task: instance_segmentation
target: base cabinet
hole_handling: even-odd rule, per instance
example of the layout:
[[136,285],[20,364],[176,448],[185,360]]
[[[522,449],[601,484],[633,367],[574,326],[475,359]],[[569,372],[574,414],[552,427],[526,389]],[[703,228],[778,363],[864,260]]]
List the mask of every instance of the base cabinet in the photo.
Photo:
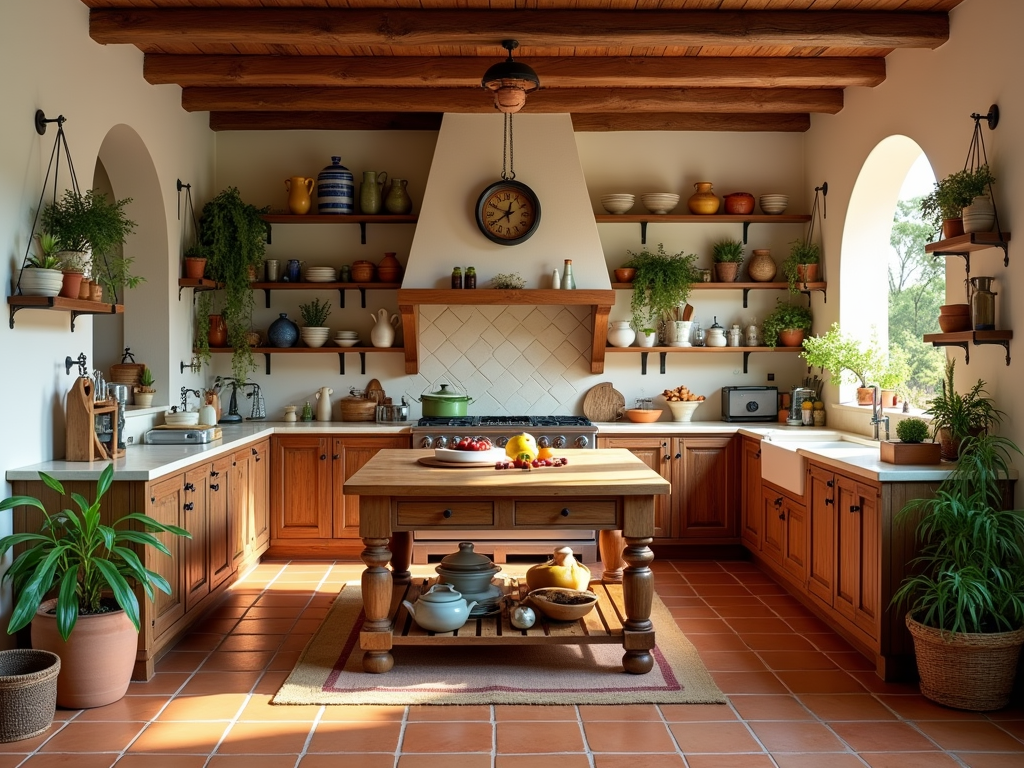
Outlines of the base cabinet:
[[741,436],[740,454],[742,487],[742,494],[740,532],[743,543],[752,551],[759,551],[762,547],[763,518],[760,440]]

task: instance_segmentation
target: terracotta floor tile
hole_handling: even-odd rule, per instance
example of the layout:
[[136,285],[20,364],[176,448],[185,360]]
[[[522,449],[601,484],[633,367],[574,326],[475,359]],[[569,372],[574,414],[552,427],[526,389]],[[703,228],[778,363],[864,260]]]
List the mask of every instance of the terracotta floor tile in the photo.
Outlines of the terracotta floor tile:
[[84,710],[75,718],[75,722],[100,721],[127,721],[146,722],[152,719],[168,701],[167,696],[126,696],[120,700],[109,705]]
[[157,722],[149,725],[130,747],[128,751],[132,753],[158,753],[169,754],[182,753],[207,755],[211,753],[228,727],[228,723],[220,722],[205,723],[193,722]]
[[721,705],[683,705],[661,704],[657,706],[666,722],[700,722],[723,721],[733,721],[737,719],[735,714],[730,707]]
[[[644,768],[684,768],[683,757],[677,754],[645,754],[641,764],[634,755],[600,754],[594,754],[594,768],[639,768],[640,764]],[[496,768],[503,768],[500,763],[496,763]]]
[[883,704],[894,711],[899,717],[909,720],[983,720],[984,716],[978,713],[952,709],[933,702],[918,693],[911,695],[888,695],[882,694],[877,696],[878,700]]
[[813,671],[776,671],[777,676],[786,687],[795,694],[810,693],[864,693],[864,687],[847,672],[839,670],[817,670]]
[[784,620],[777,618],[730,618],[725,620],[733,630],[741,634],[749,633],[768,634],[784,634],[788,635],[797,634]]
[[690,768],[775,768],[775,765],[767,754],[731,754],[697,755],[687,754],[686,760]]
[[824,653],[809,651],[787,651],[783,650],[769,651],[758,651],[757,654],[767,667],[774,670],[836,670],[836,665]]
[[352,706],[325,706],[319,722],[365,722],[369,721],[392,722],[401,722],[405,716],[406,707],[400,706],[387,706],[356,705]]
[[287,618],[249,619],[243,618],[238,623],[236,627],[232,630],[232,634],[287,634],[295,623],[295,619],[291,618]]
[[718,619],[721,617],[712,608],[706,605],[687,606],[671,605],[667,605],[670,614],[677,619]]
[[398,768],[455,768],[491,768],[491,755],[487,753],[475,753],[473,754],[424,754],[402,755],[398,762]]
[[662,565],[669,565],[675,568],[679,572],[685,574],[720,571],[724,570],[723,565],[716,561],[694,560],[685,560],[681,561],[660,561]]
[[0,768],[15,768],[25,760],[26,754],[0,754]]
[[294,668],[301,654],[301,650],[292,650],[290,651],[280,651],[274,654],[267,666],[268,671],[289,671]]
[[777,618],[775,612],[769,607],[762,604],[741,604],[739,605],[723,605],[713,606],[716,613],[723,618]]
[[127,695],[152,695],[171,694],[178,690],[191,676],[187,673],[176,672],[170,673],[163,673],[157,672],[148,682],[134,681],[130,683]]
[[656,588],[657,594],[662,597],[667,596],[694,596],[697,594],[691,586],[684,584],[671,584],[667,585],[658,585]]
[[284,605],[258,605],[251,608],[244,615],[245,620],[262,619],[278,619],[282,618],[295,619],[302,615],[305,607],[304,602]]
[[113,722],[92,721],[88,722],[70,722],[43,745],[39,748],[42,752],[119,752],[125,749],[128,745],[143,728],[145,724],[137,722]]
[[783,587],[770,582],[766,583],[760,584],[751,584],[747,587],[752,594],[763,595],[786,595],[787,593]]
[[640,704],[626,707],[615,705],[582,705],[578,706],[580,717],[584,722],[593,721],[651,721],[662,722],[662,716],[655,704]]
[[285,637],[278,650],[282,651],[291,650],[296,650],[300,651],[304,649],[312,637],[312,633],[292,633]]
[[738,695],[729,697],[731,702],[742,719],[749,721],[764,720],[805,720],[810,721],[815,718],[800,702],[797,698],[791,695]]
[[604,721],[584,723],[584,729],[588,747],[593,752],[622,752],[638,754],[652,752],[656,753],[675,752],[676,746],[665,723],[659,722],[627,721],[623,722]]
[[807,640],[819,650],[826,652],[851,652],[856,650],[851,645],[838,635],[830,631],[817,633],[802,633]]
[[423,721],[491,721],[490,705],[468,705],[466,706],[409,706],[408,717],[409,722]]
[[803,694],[798,697],[801,703],[821,719],[825,721],[890,721],[896,719],[892,712],[873,696],[868,694]]
[[795,634],[762,634],[758,632],[748,633],[744,632],[740,637],[747,647],[756,651],[779,650],[813,651],[814,647],[807,639]]
[[226,635],[232,631],[238,623],[238,619],[232,618],[208,618],[201,621],[195,626],[194,631]]
[[289,754],[296,755],[302,751],[312,726],[309,722],[238,722],[232,726],[217,749],[218,754]]
[[785,620],[788,625],[795,631],[802,634],[821,633],[831,633],[832,629],[826,624],[816,617],[790,617]]
[[765,605],[761,599],[750,594],[738,596],[722,595],[709,595],[699,598],[714,608],[730,606],[763,606]]
[[[943,748],[950,751],[1007,752],[1024,753],[1024,744],[993,724],[985,721],[965,721],[917,721],[916,726]],[[1024,754],[1020,759],[1024,763]]]
[[826,652],[826,656],[837,666],[841,669],[848,670],[875,671],[875,663],[863,655],[856,651],[850,651],[848,652]]
[[226,637],[217,649],[221,652],[254,651],[276,651],[281,645],[285,637],[284,635],[259,635],[233,634]]
[[709,671],[763,671],[768,668],[758,655],[751,651],[715,651],[713,652],[701,652],[700,657]]
[[309,603],[310,599],[308,595],[298,595],[269,592],[260,596],[258,600],[254,603],[254,608],[264,608],[274,606],[291,606],[300,609]]
[[697,619],[677,618],[676,623],[683,632],[689,636],[690,634],[713,633],[723,633],[728,632],[730,628],[723,619],[715,618]]
[[659,593],[659,596],[663,604],[670,608],[677,606],[694,606],[707,607],[707,604],[703,598],[692,596],[670,596]]
[[723,571],[710,571],[708,572],[692,572],[686,575],[686,580],[690,583],[695,585],[714,584],[729,584],[733,585],[737,584],[737,579],[733,576]]
[[30,757],[27,761],[20,764],[26,768],[109,768],[118,758],[117,753],[110,752],[106,753],[48,753],[42,752]]
[[304,617],[298,619],[292,627],[288,631],[289,633],[296,633],[311,634],[319,628],[322,622],[322,618],[308,618]]
[[531,721],[535,720],[548,721],[576,721],[578,717],[575,706],[519,705],[496,705],[494,715],[496,721]]
[[718,584],[693,585],[694,594],[701,596],[750,596],[752,592],[742,585]]
[[[211,758],[206,768],[292,768],[294,761],[294,757],[290,756],[286,758],[279,754],[218,754]],[[299,750],[295,750],[297,755]]]
[[207,672],[201,671],[194,674],[178,695],[202,695],[214,693],[248,693],[259,679],[261,673],[257,671],[229,672]]
[[211,633],[197,633],[199,632],[188,635],[183,638],[174,646],[174,650],[179,651],[202,651],[207,652],[212,650],[218,646],[224,639],[226,635]]
[[248,604],[244,605],[235,605],[223,604],[208,614],[208,618],[225,619],[239,619],[248,609]]
[[233,720],[246,702],[247,694],[241,693],[222,693],[193,696],[182,696],[174,698],[161,713],[157,719],[162,722],[177,721],[200,721]]
[[855,755],[851,753],[812,753],[798,754],[776,753],[772,752],[772,757],[780,768],[864,768],[863,762]]
[[919,692],[919,687],[917,683],[899,682],[887,682],[881,679],[874,671],[854,670],[849,670],[848,674],[860,683],[865,690],[877,694],[915,694]]
[[[346,753],[344,757],[344,768],[394,768],[395,762],[394,756],[389,754],[374,754]],[[299,763],[299,768],[340,768],[341,764],[338,755],[326,754],[306,754]]]
[[929,752],[904,752],[860,753],[860,757],[868,763],[873,768],[959,768],[958,763],[952,757],[942,752],[933,751]]
[[[398,748],[401,725],[395,722],[353,722],[321,721],[317,725],[307,751],[312,752],[353,752],[358,753],[381,752],[395,753]],[[439,736],[451,732],[452,728],[436,729]],[[419,727],[427,727],[426,723]],[[488,751],[490,742],[488,736]]]
[[[406,726],[402,743],[402,752],[448,753],[471,752],[490,752],[492,747],[493,727],[488,723],[464,722],[453,722],[440,729],[435,723],[410,723]],[[573,726],[568,723],[553,723],[549,724],[531,723],[525,727],[537,729],[546,733],[551,729],[551,733],[557,733],[567,726]],[[516,723],[502,723],[498,726],[506,728],[517,725]],[[542,738],[538,734],[532,742],[536,743]],[[319,726],[314,739],[314,745],[319,735]],[[575,734],[581,742],[578,727]],[[508,752],[516,752],[525,750],[504,750]]]
[[289,671],[277,670],[279,671],[265,671],[259,681],[253,689],[253,694],[270,695],[274,695],[279,690],[289,674]]
[[732,632],[716,634],[697,634],[687,635],[687,639],[691,642],[698,651],[722,651],[729,650],[744,651],[749,650],[747,645],[741,637]]
[[729,672],[713,672],[712,676],[719,687],[726,694],[754,694],[787,693],[786,688],[778,678],[771,671],[757,672]]
[[256,721],[289,721],[312,722],[320,712],[322,707],[315,705],[276,706],[271,703],[273,696],[264,694],[254,694],[246,704],[244,708],[238,716],[238,720],[251,722]]
[[769,752],[844,752],[846,748],[827,727],[819,723],[793,721],[795,722],[754,722],[749,725],[759,740]]
[[1002,720],[994,722],[996,725],[1009,733],[1019,740],[1024,741],[1024,720]]
[[693,753],[736,753],[740,752],[759,753],[763,751],[742,723],[672,723],[669,727],[676,740],[679,750],[686,754]]
[[955,755],[970,768],[1021,768],[1021,757],[1019,753],[1001,753],[995,752],[985,753],[959,752]]
[[935,744],[910,725],[904,722],[888,721],[883,722],[873,721],[865,721],[851,722],[828,722],[832,730],[855,751],[884,752],[918,752],[937,751]]
[[190,673],[196,671],[210,654],[206,652],[176,651],[171,651],[158,661],[156,666],[156,670],[162,673],[169,672]]
[[252,671],[265,669],[275,654],[270,651],[256,651],[222,652],[217,651],[211,654],[202,666],[202,670],[207,672],[216,671]]
[[204,768],[208,759],[206,755],[170,755],[148,754],[125,754],[116,764],[117,768]]
[[[502,754],[516,754],[566,752],[584,752],[584,744],[579,725],[574,722],[557,721],[553,722],[508,721],[496,723],[496,752]],[[406,739],[403,745],[403,751],[422,751],[405,745],[409,742],[409,725],[406,730]],[[618,723],[601,723],[599,728],[613,730]],[[643,728],[648,723],[629,723],[628,727]]]

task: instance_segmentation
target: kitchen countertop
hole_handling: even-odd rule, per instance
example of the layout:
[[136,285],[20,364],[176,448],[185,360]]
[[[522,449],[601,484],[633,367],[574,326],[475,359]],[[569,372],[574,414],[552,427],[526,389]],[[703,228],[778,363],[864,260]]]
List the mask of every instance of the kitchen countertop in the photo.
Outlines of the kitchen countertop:
[[[264,421],[222,426],[223,438],[204,445],[131,445],[115,464],[116,479],[122,481],[150,481],[177,472],[203,459],[211,459],[272,435],[332,434],[353,435],[408,434],[415,421],[402,424],[378,424],[374,422],[282,422]],[[737,433],[758,439],[770,434],[796,433],[805,435],[813,431],[837,431],[810,427],[789,427],[775,423],[730,423],[718,421],[666,422],[651,423],[609,422],[594,423],[600,436],[651,435],[729,435]],[[796,451],[807,458],[877,482],[940,481],[948,475],[948,465],[891,465],[869,456],[830,456],[827,449],[817,451],[809,445]],[[53,460],[8,470],[5,477],[8,481],[37,479],[41,470],[59,480],[95,480],[108,462],[69,462],[62,460]],[[853,434],[854,439],[873,446],[875,441]]]

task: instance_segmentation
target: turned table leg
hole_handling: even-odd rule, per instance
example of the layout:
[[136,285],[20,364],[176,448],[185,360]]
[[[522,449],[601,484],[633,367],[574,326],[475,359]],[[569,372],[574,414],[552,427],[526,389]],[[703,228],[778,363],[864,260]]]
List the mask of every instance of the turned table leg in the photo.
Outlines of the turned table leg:
[[621,530],[608,529],[599,531],[599,552],[603,567],[602,582],[620,584],[623,579],[623,561],[622,557],[623,539]]
[[413,543],[412,532],[394,532],[388,545],[391,552],[392,578],[395,583],[407,584],[411,577],[410,566],[412,557]]
[[393,666],[394,660],[390,651],[392,647],[392,632],[389,614],[392,592],[392,576],[386,566],[391,559],[391,552],[388,548],[388,539],[363,537],[365,547],[360,557],[367,566],[361,577],[361,589],[365,620],[360,636],[360,648],[364,650],[363,667],[365,672],[382,673],[389,671]]
[[655,644],[655,634],[653,624],[650,618],[654,592],[654,576],[649,566],[655,557],[649,545],[653,538],[637,538],[626,536],[626,546],[621,556],[627,565],[623,574],[623,594],[626,618],[623,624],[623,645],[625,652],[622,663],[625,671],[634,674],[643,674],[652,670],[654,661],[651,651]]

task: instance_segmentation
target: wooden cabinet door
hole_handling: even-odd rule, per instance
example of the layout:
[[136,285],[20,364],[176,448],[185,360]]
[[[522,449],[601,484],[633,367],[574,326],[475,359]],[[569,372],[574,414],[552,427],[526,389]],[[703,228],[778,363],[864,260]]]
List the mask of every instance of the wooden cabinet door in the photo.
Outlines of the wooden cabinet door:
[[[153,533],[171,552],[170,557],[150,547],[144,548],[144,559],[146,567],[164,577],[171,586],[170,595],[156,589],[151,612],[152,638],[157,639],[185,614],[185,592],[182,566],[186,539],[167,533]],[[150,485],[146,513],[158,522],[185,527],[182,519],[184,500],[184,476],[179,474],[154,483]]]
[[807,572],[807,588],[809,593],[827,605],[832,606],[835,581],[836,555],[835,522],[837,517],[835,478],[835,474],[811,463],[810,470],[808,519],[809,541]]
[[330,538],[332,534],[333,511],[332,506],[332,466],[329,439],[309,436],[275,436],[271,442],[272,469],[271,478],[271,501],[272,533],[273,539],[293,539]]
[[837,610],[874,638],[879,636],[881,588],[880,583],[881,565],[879,489],[875,486],[836,474],[837,560],[834,605]]
[[805,506],[797,500],[787,497],[783,503],[783,512],[785,516],[783,535],[783,567],[794,579],[799,585],[805,585],[807,577],[808,547],[807,531],[807,516]]
[[597,448],[620,448],[627,449],[667,480],[673,483],[673,493],[655,496],[655,515],[654,538],[665,538],[676,535],[673,531],[673,499],[675,495],[675,483],[672,470],[674,464],[671,452],[670,438],[648,437],[598,437]]
[[766,558],[780,567],[783,557],[785,517],[784,506],[786,499],[783,494],[765,485],[762,491],[762,508],[763,514],[761,551]]
[[228,497],[227,504],[228,508],[230,539],[229,541],[232,570],[236,571],[247,558],[249,547],[248,520],[251,501],[249,475],[249,463],[247,455],[243,452],[235,452],[231,457],[228,473]]
[[268,439],[255,445],[251,450],[250,477],[252,503],[250,513],[251,526],[248,531],[248,536],[253,555],[257,556],[265,552],[269,545],[270,537],[269,484],[270,477],[269,466],[270,443]]
[[735,538],[738,533],[737,503],[739,496],[732,436],[717,437],[686,437],[673,439],[674,455],[676,462],[675,501],[678,512],[678,527],[674,527],[674,535],[681,538]]
[[745,545],[754,552],[760,550],[762,545],[761,532],[764,513],[762,500],[761,455],[760,441],[749,437],[742,437],[741,449],[742,504],[741,509],[741,536]]
[[186,612],[208,595],[211,589],[207,500],[210,465],[205,464],[188,470],[184,475],[184,488],[181,525],[191,534],[191,539],[184,540],[183,550],[184,560],[184,599]]
[[333,508],[333,536],[337,538],[359,538],[359,496],[343,494],[342,487],[344,482],[353,475],[380,450],[389,448],[406,449],[410,447],[409,438],[404,436],[354,437],[331,438],[333,475],[332,486]]
[[233,540],[232,523],[228,510],[228,486],[231,456],[222,456],[212,462],[209,468],[207,502],[207,526],[209,537],[209,561],[211,588],[216,588],[233,573],[231,544]]

